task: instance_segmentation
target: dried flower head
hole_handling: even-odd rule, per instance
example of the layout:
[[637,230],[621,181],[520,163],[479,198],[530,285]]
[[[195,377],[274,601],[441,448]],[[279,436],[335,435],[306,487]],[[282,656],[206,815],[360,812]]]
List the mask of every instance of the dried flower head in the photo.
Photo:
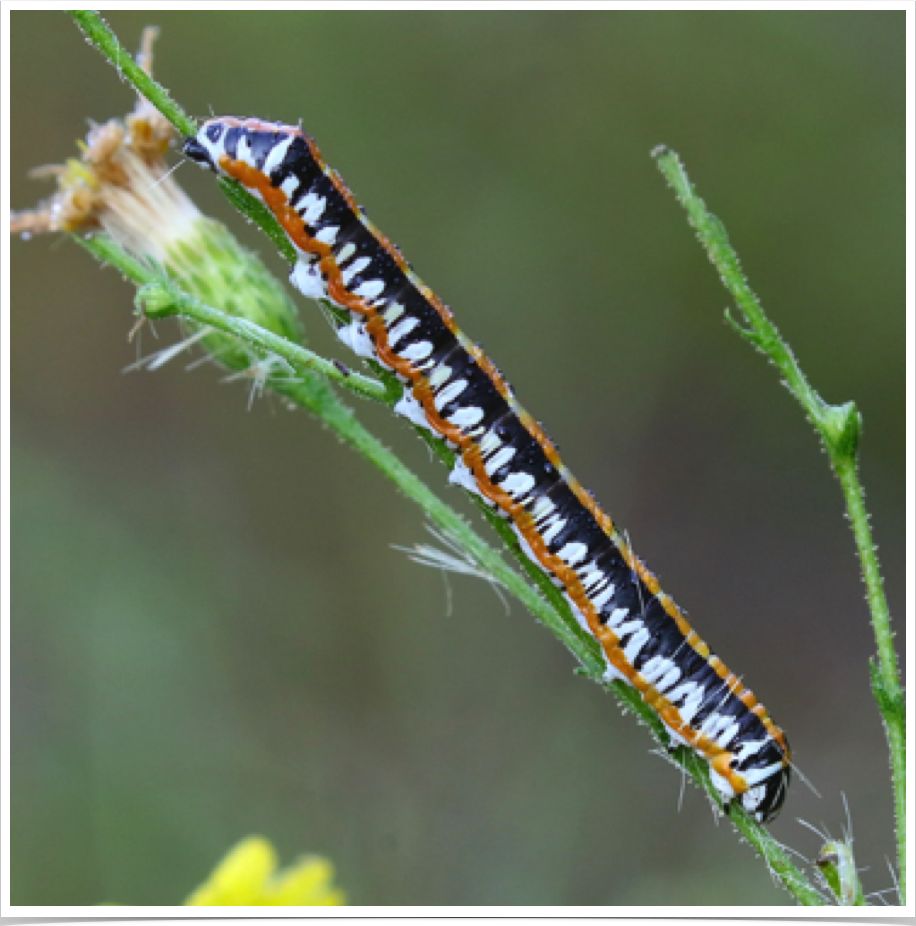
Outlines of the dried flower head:
[[[132,112],[122,120],[113,119],[102,125],[92,125],[85,141],[80,143],[81,157],[69,159],[65,165],[48,165],[34,169],[30,176],[57,179],[58,190],[35,210],[12,214],[10,229],[12,233],[35,234],[54,231],[75,232],[102,229],[133,252],[161,258],[163,254],[163,235],[174,238],[181,225],[192,223],[201,215],[188,197],[170,178],[165,156],[176,133],[170,123],[141,96]],[[149,74],[152,64],[152,45],[157,33],[155,29],[144,30],[140,55],[141,64]]]
[[[243,317],[275,333],[301,343],[303,334],[296,311],[280,283],[269,273],[257,257],[244,249],[223,225],[205,217],[174,179],[165,157],[177,133],[169,121],[142,96],[127,117],[92,126],[85,141],[78,143],[82,154],[63,165],[45,166],[32,171],[32,175],[57,179],[56,193],[33,211],[13,214],[9,230],[28,236],[53,231],[81,234],[101,232],[146,264],[162,270],[181,290],[228,314]],[[231,369],[251,376],[257,392],[267,379],[290,375],[286,364],[246,348],[239,341],[190,322],[181,323],[186,339],[138,363],[153,369],[197,343],[212,357]],[[152,44],[157,32],[151,28],[144,31],[138,60],[146,72],[151,74]]]

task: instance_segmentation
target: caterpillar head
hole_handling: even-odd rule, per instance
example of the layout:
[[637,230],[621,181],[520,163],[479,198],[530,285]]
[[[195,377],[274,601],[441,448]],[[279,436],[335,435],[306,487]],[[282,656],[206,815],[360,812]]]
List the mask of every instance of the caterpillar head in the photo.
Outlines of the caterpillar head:
[[224,149],[221,143],[223,134],[226,128],[225,124],[219,120],[210,120],[201,127],[196,136],[188,136],[183,143],[182,152],[189,159],[218,174],[218,160]]
[[216,173],[221,173],[221,159],[226,156],[232,161],[241,161],[260,171],[278,166],[296,138],[304,138],[302,131],[294,126],[251,118],[242,120],[232,116],[224,116],[208,120],[202,125],[196,135],[187,137],[182,149],[185,156]]

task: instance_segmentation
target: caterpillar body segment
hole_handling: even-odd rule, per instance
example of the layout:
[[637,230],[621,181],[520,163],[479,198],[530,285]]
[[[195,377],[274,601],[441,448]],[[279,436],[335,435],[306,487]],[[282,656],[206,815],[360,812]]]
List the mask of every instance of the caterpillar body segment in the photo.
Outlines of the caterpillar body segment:
[[408,387],[394,411],[447,440],[460,454],[449,480],[476,494],[510,521],[526,554],[563,591],[581,625],[599,641],[607,664],[607,676],[631,684],[657,713],[676,742],[690,747],[709,764],[711,779],[726,805],[735,800],[758,821],[769,822],[780,812],[791,776],[791,754],[784,734],[753,695],[697,635],[681,611],[634,554],[608,516],[566,468],[544,430],[518,403],[511,387],[484,353],[459,330],[450,309],[415,275],[399,251],[366,217],[339,176],[326,165],[314,141],[297,128],[258,120],[210,119],[184,146],[184,153],[199,164],[242,183],[271,209],[299,255],[290,280],[307,297],[325,299],[350,313],[351,322],[338,330],[338,337],[359,356],[375,359],[397,374]]

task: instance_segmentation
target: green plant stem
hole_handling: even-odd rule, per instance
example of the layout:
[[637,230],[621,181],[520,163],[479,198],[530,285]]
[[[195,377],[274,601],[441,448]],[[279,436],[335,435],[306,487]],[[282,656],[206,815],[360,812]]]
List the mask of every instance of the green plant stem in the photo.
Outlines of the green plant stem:
[[70,15],[88,39],[115,67],[124,78],[168,119],[182,136],[194,135],[197,130],[197,124],[172,98],[169,93],[144,70],[131,54],[127,52],[99,14],[90,10],[67,10]]
[[827,404],[811,386],[788,345],[766,315],[743,274],[737,254],[730,244],[724,226],[697,194],[677,154],[663,146],[652,151],[660,169],[674,190],[710,259],[750,327],[743,325],[726,310],[726,318],[739,334],[772,360],[783,376],[787,387],[802,406],[822,440],[842,489],[860,560],[878,653],[878,663],[873,675],[873,689],[888,735],[896,810],[900,897],[902,903],[906,903],[906,795],[905,704],[890,615],[857,468],[857,453],[861,427],[861,417],[853,401],[837,406]]
[[[594,681],[604,684],[604,664],[600,652],[600,646],[593,636],[585,632],[572,614],[570,605],[542,570],[537,567],[522,550],[515,532],[506,520],[498,515],[477,496],[472,494],[471,499],[481,514],[513,555],[518,564],[564,622],[571,633],[578,637],[581,643],[595,655],[592,670],[587,673]],[[457,454],[441,439],[434,437],[425,429],[416,428],[417,433],[443,465],[451,470],[455,464]],[[393,375],[379,366],[379,373],[383,378]],[[643,719],[656,718],[654,712],[646,711]],[[667,733],[661,741],[667,743]]]
[[[246,319],[227,314],[182,291],[179,285],[162,273],[147,267],[123,250],[108,236],[102,235],[89,239],[76,236],[76,240],[99,259],[114,266],[141,288],[138,297],[146,316],[153,318],[176,316],[207,326],[239,339],[249,346],[281,357],[297,372],[314,371],[361,397],[393,405],[402,393],[401,385],[391,373],[376,365],[383,382],[365,376],[326,359],[299,345]],[[579,659],[589,666],[589,675],[597,681],[602,680],[603,666],[597,641],[584,632],[572,616],[569,606],[546,576],[522,553],[515,534],[505,520],[500,518],[475,496],[474,501],[552,608],[556,616],[590,653],[591,660]],[[418,433],[442,462],[450,468],[454,467],[456,455],[444,441],[417,427]],[[271,381],[271,387],[277,389],[278,381]]]
[[766,830],[750,818],[740,808],[736,808],[729,813],[733,823],[749,843],[765,861],[769,869],[795,897],[804,906],[824,906],[829,905],[821,894],[795,866],[783,850],[779,843],[770,837]]
[[848,514],[855,537],[866,587],[879,654],[878,663],[872,665],[872,686],[888,739],[895,806],[899,888],[901,905],[906,903],[907,867],[906,862],[907,834],[906,763],[906,708],[904,692],[900,680],[888,609],[862,488],[858,477],[857,462],[855,457],[835,460],[834,466],[846,500]]
[[334,363],[248,320],[228,315],[203,303],[194,297],[154,283],[151,290],[142,294],[145,300],[157,301],[166,296],[169,305],[161,304],[154,312],[147,301],[147,314],[152,317],[182,316],[235,337],[254,347],[283,358],[296,370],[311,369],[363,398],[384,401],[388,394],[386,388],[376,380]]
[[[434,522],[462,545],[482,568],[503,584],[559,638],[593,677],[601,678],[603,666],[593,641],[572,632],[560,615],[505,562],[499,554],[479,537],[459,514],[445,504],[354,418],[351,410],[342,404],[332,393],[316,398],[293,383],[280,379],[268,381],[271,388],[307,406],[395,483],[407,496],[420,505]],[[385,388],[372,380],[355,373],[346,376],[331,362],[249,321],[228,315],[183,292],[160,271],[146,266],[122,250],[107,236],[100,235],[90,239],[74,236],[75,240],[99,259],[113,266],[141,288],[137,296],[149,317],[180,316],[218,329],[239,339],[255,349],[276,354],[298,371],[319,372],[365,397],[385,399]],[[357,376],[363,385],[355,387]]]

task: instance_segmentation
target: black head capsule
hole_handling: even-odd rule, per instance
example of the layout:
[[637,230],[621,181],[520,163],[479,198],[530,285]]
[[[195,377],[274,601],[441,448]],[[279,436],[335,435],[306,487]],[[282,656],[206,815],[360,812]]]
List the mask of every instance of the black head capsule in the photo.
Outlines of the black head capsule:
[[215,173],[217,172],[217,167],[208,148],[201,143],[195,136],[188,136],[185,140],[182,147],[182,153],[188,158],[204,167],[208,168]]

